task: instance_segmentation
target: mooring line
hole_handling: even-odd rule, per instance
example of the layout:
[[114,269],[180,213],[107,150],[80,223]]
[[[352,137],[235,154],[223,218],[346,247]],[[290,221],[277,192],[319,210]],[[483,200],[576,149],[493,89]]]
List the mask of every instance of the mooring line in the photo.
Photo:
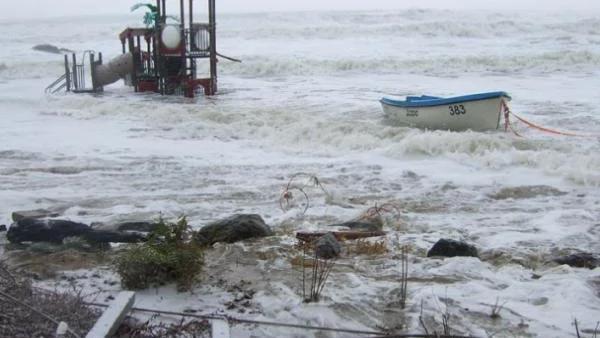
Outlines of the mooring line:
[[521,122],[531,127],[539,130],[545,132],[559,135],[568,136],[580,137],[593,138],[598,138],[591,135],[587,135],[575,133],[560,131],[545,127],[534,123],[522,118],[510,110],[508,105],[503,99],[502,103],[502,107],[504,111],[505,127],[505,132],[509,129],[517,136],[521,137],[522,135],[517,132],[512,126],[510,122],[509,117],[511,115],[518,119]]

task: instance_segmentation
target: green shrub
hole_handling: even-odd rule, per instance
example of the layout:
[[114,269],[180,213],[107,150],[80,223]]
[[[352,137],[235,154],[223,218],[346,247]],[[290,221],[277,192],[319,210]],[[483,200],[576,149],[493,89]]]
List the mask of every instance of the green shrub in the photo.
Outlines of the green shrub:
[[204,263],[203,248],[196,243],[189,241],[191,230],[184,216],[175,223],[167,223],[161,218],[156,226],[149,235],[146,242],[131,247],[116,259],[116,269],[121,279],[121,283],[124,288],[136,290],[163,285],[175,282],[179,290],[187,290],[192,286],[195,279],[200,273]]

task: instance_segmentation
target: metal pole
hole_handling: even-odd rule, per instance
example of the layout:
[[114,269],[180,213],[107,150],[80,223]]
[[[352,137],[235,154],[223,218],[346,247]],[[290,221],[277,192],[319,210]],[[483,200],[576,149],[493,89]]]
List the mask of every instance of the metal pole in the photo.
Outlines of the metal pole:
[[97,84],[96,85],[95,67],[96,69],[94,54],[92,53],[89,54],[90,66],[90,71],[92,86],[92,91],[95,92]]
[[215,4],[215,0],[209,0],[209,20],[210,42],[210,79],[211,77],[209,95],[214,95],[217,90],[217,72],[216,37],[216,25]]
[[71,79],[69,65],[69,59],[67,54],[65,54],[64,57],[65,74],[66,86],[66,91],[70,91],[71,89]]
[[78,79],[78,75],[76,59],[76,55],[74,52],[72,55],[72,65],[73,73],[72,71],[73,76],[73,80],[74,90],[78,90],[79,88]]
[[185,6],[184,0],[180,0],[180,30],[182,41],[183,39],[182,44],[181,57],[182,67],[187,68],[186,65],[186,51],[187,49],[185,33],[185,10],[184,6]]
[[195,36],[194,37],[193,24],[193,0],[189,0],[189,41],[190,51],[194,44]]
[[[103,61],[102,57],[102,53],[100,51],[98,54],[98,58],[97,65],[101,65]],[[103,92],[103,87],[101,84],[99,87],[99,91],[102,92]],[[96,64],[94,67],[94,73],[95,71]]]

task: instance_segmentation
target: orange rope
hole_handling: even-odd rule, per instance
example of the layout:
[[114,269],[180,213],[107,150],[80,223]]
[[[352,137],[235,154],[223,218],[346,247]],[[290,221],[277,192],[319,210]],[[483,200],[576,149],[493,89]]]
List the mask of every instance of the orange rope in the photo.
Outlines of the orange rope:
[[561,135],[567,136],[586,137],[592,137],[592,136],[560,131],[555,130],[538,125],[532,122],[526,120],[520,117],[511,111],[505,101],[503,99],[502,103],[504,112],[505,124],[505,131],[510,128],[510,129],[515,135],[520,136],[513,128],[509,120],[509,115],[513,115],[515,117],[520,121],[529,126],[545,132]]
[[504,113],[505,127],[505,133],[509,128],[517,137],[522,137],[512,126],[510,122],[509,115],[510,117],[511,112],[505,100],[502,100],[502,109]]

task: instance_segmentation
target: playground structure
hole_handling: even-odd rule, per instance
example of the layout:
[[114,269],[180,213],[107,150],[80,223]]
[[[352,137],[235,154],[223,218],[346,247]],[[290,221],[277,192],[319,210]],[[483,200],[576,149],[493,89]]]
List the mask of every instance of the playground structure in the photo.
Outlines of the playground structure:
[[[103,65],[102,53],[85,51],[80,61],[75,53],[64,56],[65,73],[45,89],[48,94],[64,90],[76,93],[97,93],[104,91],[104,86],[122,79],[137,92],[156,92],[165,95],[181,95],[194,98],[197,88],[202,87],[204,95],[214,95],[217,90],[217,65],[215,11],[215,0],[208,0],[208,23],[194,23],[194,0],[179,0],[179,17],[167,15],[166,0],[156,0],[156,6],[148,3],[135,5],[132,10],[142,7],[149,9],[144,18],[145,28],[126,28],[119,35],[123,53]],[[198,65],[201,59],[208,60],[208,77],[198,77]],[[86,84],[91,78],[91,87]],[[86,65],[90,72],[86,73]]]

